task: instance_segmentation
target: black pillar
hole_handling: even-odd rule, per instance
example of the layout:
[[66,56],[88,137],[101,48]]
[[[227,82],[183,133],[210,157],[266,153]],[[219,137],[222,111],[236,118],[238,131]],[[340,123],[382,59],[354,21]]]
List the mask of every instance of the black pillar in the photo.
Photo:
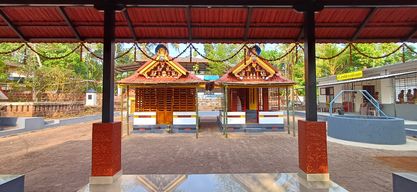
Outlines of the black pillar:
[[114,65],[115,51],[114,47],[115,35],[115,10],[114,6],[107,5],[103,7],[104,13],[104,27],[103,50],[103,84],[102,107],[102,123],[109,123],[114,121]]
[[315,37],[315,12],[323,9],[323,6],[317,3],[313,0],[304,2],[304,4],[299,4],[294,6],[295,10],[302,12],[304,17],[303,29],[304,39],[304,51],[305,89],[305,97],[306,119],[308,121],[317,121],[317,97],[316,72],[315,49],[316,38]]
[[304,58],[305,69],[304,67],[305,73],[305,99],[306,121],[317,121],[317,105],[316,82],[316,72],[315,49],[315,41],[316,43],[315,36],[315,15],[314,10],[308,10],[304,12],[304,28],[303,26],[304,34]]

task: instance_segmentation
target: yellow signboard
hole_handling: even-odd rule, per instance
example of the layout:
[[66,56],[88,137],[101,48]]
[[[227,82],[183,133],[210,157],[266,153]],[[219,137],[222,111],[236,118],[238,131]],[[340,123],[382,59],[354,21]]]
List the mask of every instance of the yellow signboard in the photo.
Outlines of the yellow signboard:
[[340,74],[336,76],[336,79],[339,81],[351,79],[354,79],[363,77],[363,71],[355,71],[357,72],[352,72],[348,73]]

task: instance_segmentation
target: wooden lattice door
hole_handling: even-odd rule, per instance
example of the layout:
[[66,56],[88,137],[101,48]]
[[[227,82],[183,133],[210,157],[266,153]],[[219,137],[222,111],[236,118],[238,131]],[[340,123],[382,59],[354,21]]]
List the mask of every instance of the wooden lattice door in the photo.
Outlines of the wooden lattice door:
[[195,103],[195,88],[136,88],[136,111],[147,111],[156,112],[156,116],[157,124],[173,124],[173,111],[181,112],[194,111],[196,110]]
[[156,103],[157,107],[157,124],[172,124],[173,120],[172,100],[173,89],[171,88],[158,88],[157,91],[157,95],[156,93],[157,101]]

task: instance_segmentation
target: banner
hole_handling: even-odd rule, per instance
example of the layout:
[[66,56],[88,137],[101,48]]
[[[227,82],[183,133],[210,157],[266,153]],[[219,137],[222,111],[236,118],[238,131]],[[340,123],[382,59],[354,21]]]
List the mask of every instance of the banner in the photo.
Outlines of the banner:
[[341,74],[337,75],[336,78],[337,81],[341,81],[346,80],[359,78],[363,77],[363,71],[355,71],[357,72],[353,72]]

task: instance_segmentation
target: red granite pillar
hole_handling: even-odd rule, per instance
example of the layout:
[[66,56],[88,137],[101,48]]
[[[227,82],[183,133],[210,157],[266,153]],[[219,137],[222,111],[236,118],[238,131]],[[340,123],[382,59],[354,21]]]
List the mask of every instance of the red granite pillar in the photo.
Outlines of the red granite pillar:
[[298,138],[299,160],[299,167],[306,175],[308,180],[329,180],[328,171],[327,146],[326,122],[310,121],[298,120]]
[[117,176],[121,171],[121,122],[114,122],[110,123],[93,123],[92,144],[92,180],[89,181],[92,183],[112,183],[119,176]]

